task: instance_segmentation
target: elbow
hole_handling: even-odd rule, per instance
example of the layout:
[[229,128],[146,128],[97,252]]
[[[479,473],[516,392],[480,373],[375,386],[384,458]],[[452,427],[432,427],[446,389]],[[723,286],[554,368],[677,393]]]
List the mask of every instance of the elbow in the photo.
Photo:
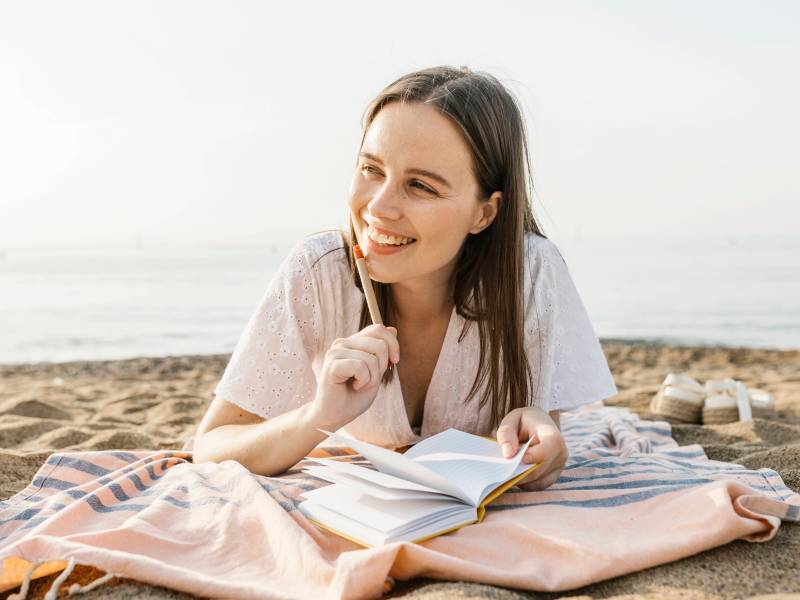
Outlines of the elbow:
[[194,437],[192,450],[193,454],[192,462],[195,464],[199,464],[209,462],[218,462],[210,451],[207,439],[204,434],[198,434]]

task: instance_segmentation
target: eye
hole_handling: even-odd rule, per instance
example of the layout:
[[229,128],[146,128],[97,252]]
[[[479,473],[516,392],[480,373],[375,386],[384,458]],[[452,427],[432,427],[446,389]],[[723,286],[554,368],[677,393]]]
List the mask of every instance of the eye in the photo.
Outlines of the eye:
[[[432,194],[436,195],[436,191],[431,188],[422,182],[418,180],[413,180],[411,183],[412,186],[422,191]],[[358,169],[364,174],[370,173],[380,175],[380,171],[371,165],[367,164],[364,164]]]
[[429,193],[435,194],[436,192],[426,185],[421,182],[417,180],[416,180],[412,182],[412,185],[419,184],[417,189],[420,189]]
[[366,164],[359,169],[363,172],[370,173],[379,173],[379,171],[370,165]]

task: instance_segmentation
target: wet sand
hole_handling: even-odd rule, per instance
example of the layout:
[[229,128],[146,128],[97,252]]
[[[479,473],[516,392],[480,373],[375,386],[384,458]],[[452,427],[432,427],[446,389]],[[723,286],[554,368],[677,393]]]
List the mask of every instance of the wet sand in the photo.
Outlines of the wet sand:
[[[212,355],[27,365],[0,365],[0,498],[5,499],[24,488],[51,452],[114,449],[179,449],[194,431],[213,396],[213,390],[228,361],[229,355]],[[800,350],[782,351],[740,348],[684,347],[603,341],[603,346],[620,392],[606,404],[629,407],[644,418],[656,418],[648,412],[649,402],[667,373],[683,371],[702,382],[710,378],[731,377],[742,381],[749,387],[767,390],[776,398],[776,417],[717,426],[673,425],[673,435],[679,444],[700,443],[712,459],[736,462],[752,469],[767,467],[779,471],[788,487],[800,492]],[[483,585],[425,580],[397,583],[391,597],[438,598],[484,597],[489,598],[683,598],[690,599],[799,597],[800,579],[800,524],[783,523],[775,539],[765,543],[736,542],[691,557],[559,595],[524,592]],[[184,594],[123,579],[112,579],[109,583],[81,596],[89,599],[191,598]],[[72,582],[87,583],[103,573],[88,567],[78,567],[61,588],[62,595]],[[34,580],[28,598],[42,598],[56,575]]]

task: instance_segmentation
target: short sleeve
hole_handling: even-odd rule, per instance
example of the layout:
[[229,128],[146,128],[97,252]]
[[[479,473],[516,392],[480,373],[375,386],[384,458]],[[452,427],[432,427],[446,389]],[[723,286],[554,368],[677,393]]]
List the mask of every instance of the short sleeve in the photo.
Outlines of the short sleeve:
[[301,240],[282,262],[246,326],[214,391],[216,395],[266,419],[272,418],[312,400],[316,391],[316,379],[312,365],[321,345],[322,325],[318,286],[307,248]]
[[535,405],[544,410],[568,410],[613,396],[618,392],[600,343],[563,257],[553,242],[540,236],[529,236],[527,251],[525,325],[525,337],[526,351],[532,371],[534,386],[533,400]]

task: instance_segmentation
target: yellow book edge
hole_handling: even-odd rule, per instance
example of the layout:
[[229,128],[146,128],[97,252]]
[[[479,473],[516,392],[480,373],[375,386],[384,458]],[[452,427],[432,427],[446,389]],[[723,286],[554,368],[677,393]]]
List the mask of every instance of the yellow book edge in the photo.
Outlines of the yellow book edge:
[[[536,463],[525,471],[501,484],[490,493],[481,503],[477,508],[478,518],[446,529],[414,540],[410,540],[410,543],[420,543],[456,530],[468,525],[478,523],[482,521],[485,515],[486,506],[506,491],[528,475],[543,463]],[[320,528],[327,530],[353,542],[366,548],[370,548],[374,546],[362,541],[309,517],[305,517]]]

